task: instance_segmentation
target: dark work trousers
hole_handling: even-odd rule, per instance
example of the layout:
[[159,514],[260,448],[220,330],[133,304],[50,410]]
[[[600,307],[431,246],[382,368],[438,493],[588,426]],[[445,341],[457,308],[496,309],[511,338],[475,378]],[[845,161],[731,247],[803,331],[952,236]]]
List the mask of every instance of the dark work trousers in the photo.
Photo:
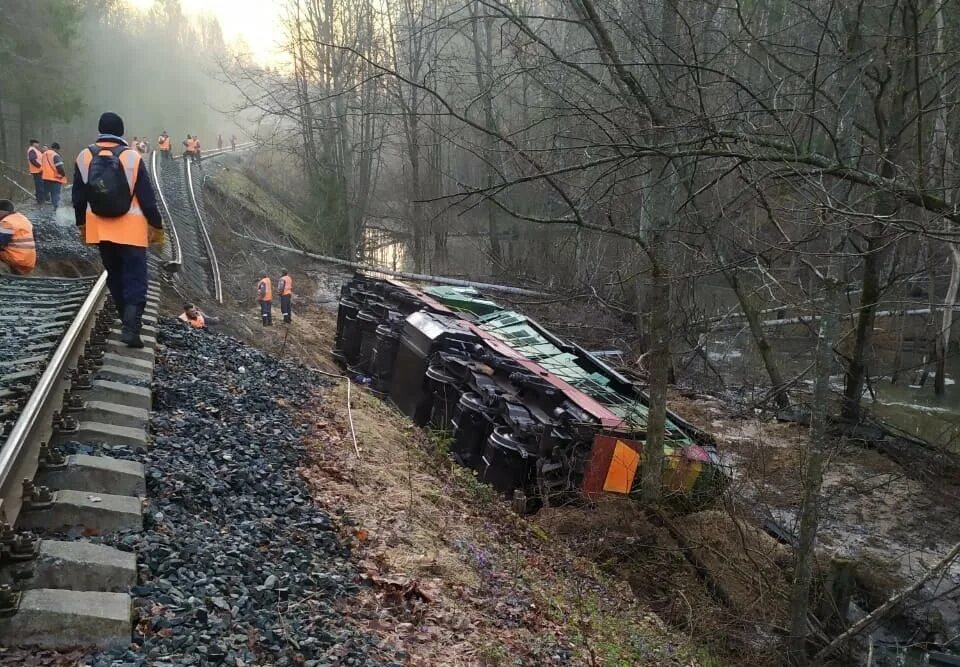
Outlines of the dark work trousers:
[[260,307],[261,311],[262,323],[265,326],[272,325],[272,301],[260,301]]
[[54,181],[44,180],[44,194],[49,196],[47,197],[54,207],[58,207],[60,200],[62,188],[62,184],[58,181]]
[[147,287],[147,248],[100,241],[99,248],[102,262],[107,274],[107,288],[121,312],[125,306],[133,305],[142,308],[146,306]]
[[45,199],[45,193],[44,182],[40,173],[32,174],[34,183],[36,200],[38,204],[43,203]]
[[292,295],[281,295],[281,310],[283,317],[283,321],[287,323],[292,322],[292,316],[291,305]]

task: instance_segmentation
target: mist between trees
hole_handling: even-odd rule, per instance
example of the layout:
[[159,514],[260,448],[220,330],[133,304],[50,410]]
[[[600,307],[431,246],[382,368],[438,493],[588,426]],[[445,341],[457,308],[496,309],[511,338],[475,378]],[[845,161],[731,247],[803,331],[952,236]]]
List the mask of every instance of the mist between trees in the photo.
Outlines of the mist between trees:
[[[942,393],[960,268],[956,202],[960,4],[943,0],[638,0],[465,0],[288,0],[284,5],[288,70],[264,69],[240,62],[225,63],[224,75],[245,98],[239,107],[258,123],[260,139],[290,156],[294,182],[310,195],[303,207],[323,232],[326,250],[350,257],[361,251],[366,227],[376,225],[406,236],[414,271],[437,267],[453,234],[477,234],[494,276],[603,304],[631,322],[649,374],[650,412],[645,463],[660,460],[667,382],[683,354],[695,356],[712,327],[731,319],[705,307],[704,289],[723,285],[736,296],[736,319],[749,329],[769,377],[769,401],[781,409],[796,404],[813,415],[790,632],[799,655],[807,632],[806,613],[828,413],[856,424],[869,382],[878,309],[895,310],[912,294],[930,309],[924,334],[938,393]],[[790,377],[777,364],[769,315],[805,326],[818,351],[803,374]],[[830,390],[830,375],[841,373],[844,379],[839,397]],[[657,495],[655,474],[644,481],[648,501]],[[523,251],[508,256],[503,247],[520,240]],[[797,392],[804,381],[813,384],[813,393]]]
[[187,133],[198,135],[204,148],[215,147],[217,134],[223,133],[226,139],[239,128],[219,111],[235,103],[235,91],[211,76],[228,49],[219,24],[213,16],[195,17],[183,13],[179,0],[157,0],[150,9],[140,12],[120,0],[8,0],[0,8],[0,157],[10,167],[26,172],[25,152],[28,139],[35,138],[44,143],[58,142],[69,165],[79,151],[95,139],[99,114],[110,109],[124,117],[127,140],[146,137],[153,146],[161,130],[168,130],[177,149]]

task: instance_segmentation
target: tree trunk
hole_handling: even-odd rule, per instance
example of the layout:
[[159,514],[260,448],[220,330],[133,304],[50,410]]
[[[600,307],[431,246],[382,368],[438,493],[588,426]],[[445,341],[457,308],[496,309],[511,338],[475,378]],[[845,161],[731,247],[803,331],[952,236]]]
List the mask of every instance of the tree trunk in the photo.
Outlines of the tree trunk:
[[834,284],[828,284],[824,301],[825,311],[821,319],[815,361],[815,379],[811,417],[810,442],[803,474],[803,491],[800,510],[800,528],[796,555],[794,579],[791,586],[790,655],[790,663],[800,665],[807,663],[806,643],[810,592],[814,574],[814,558],[816,537],[819,524],[819,506],[824,464],[828,453],[828,424],[830,385],[830,378],[833,368],[833,348],[839,326],[838,312],[839,308],[838,289]]
[[773,350],[763,330],[758,312],[736,274],[736,269],[724,271],[724,275],[734,291],[749,326],[751,333],[771,382],[774,398],[778,407],[782,409],[790,408],[790,401],[785,386],[785,382],[773,356]]
[[[936,364],[935,389],[936,395],[943,395],[945,391],[945,363],[949,350],[952,328],[953,311],[957,300],[958,288],[960,284],[960,247],[956,244],[951,244],[951,273],[948,287],[944,302],[944,307],[942,317],[942,324],[936,340]],[[931,318],[935,313],[931,312]]]

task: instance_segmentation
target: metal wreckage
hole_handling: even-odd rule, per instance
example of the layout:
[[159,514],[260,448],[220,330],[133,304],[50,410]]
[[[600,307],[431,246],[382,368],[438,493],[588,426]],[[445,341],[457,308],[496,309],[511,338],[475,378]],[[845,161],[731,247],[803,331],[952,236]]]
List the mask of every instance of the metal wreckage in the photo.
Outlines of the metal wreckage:
[[[370,385],[416,423],[452,434],[451,453],[457,462],[476,471],[479,478],[513,499],[515,508],[522,513],[602,493],[629,494],[639,491],[648,399],[633,382],[581,347],[561,340],[531,319],[488,300],[472,288],[447,286],[416,287],[402,282],[359,273],[341,287],[333,355],[352,372],[370,378]],[[664,495],[681,508],[696,509],[710,503],[728,482],[712,437],[668,411],[662,477]]]

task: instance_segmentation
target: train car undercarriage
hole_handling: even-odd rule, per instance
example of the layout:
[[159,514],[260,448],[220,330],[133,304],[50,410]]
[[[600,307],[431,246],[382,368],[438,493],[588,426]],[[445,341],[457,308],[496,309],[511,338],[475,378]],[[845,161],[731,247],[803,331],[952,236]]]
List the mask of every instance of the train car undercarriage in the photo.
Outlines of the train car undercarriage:
[[[579,346],[562,341],[531,319],[484,298],[473,289],[447,286],[419,287],[360,273],[341,287],[334,356],[353,373],[371,378],[371,386],[416,423],[449,434],[451,455],[459,463],[476,471],[479,478],[512,499],[521,513],[605,493],[632,494],[640,490],[648,399],[637,385]],[[674,505],[692,509],[709,505],[728,481],[711,437],[669,412],[661,480],[664,494]]]

